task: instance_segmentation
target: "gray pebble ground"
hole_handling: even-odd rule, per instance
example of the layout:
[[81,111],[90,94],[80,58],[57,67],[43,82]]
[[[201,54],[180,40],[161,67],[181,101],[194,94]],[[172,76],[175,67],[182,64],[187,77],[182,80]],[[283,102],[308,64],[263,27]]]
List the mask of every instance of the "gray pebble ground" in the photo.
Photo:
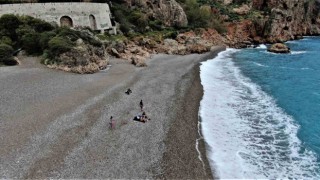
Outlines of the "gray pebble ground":
[[[109,70],[90,75],[83,75],[68,73],[44,67],[37,62],[37,58],[22,58],[22,65],[14,67],[0,67],[0,178],[137,178],[152,178],[163,171],[161,164],[162,156],[165,150],[165,137],[174,116],[169,108],[174,107],[175,89],[180,79],[184,75],[199,62],[200,55],[175,56],[165,55],[155,55],[148,63],[148,68],[137,68],[122,60],[111,60],[111,66]],[[137,122],[132,120],[135,115],[141,114],[139,103],[142,98],[145,109],[151,120],[145,123]],[[116,126],[114,130],[109,129],[109,119],[112,115],[116,121]],[[128,87],[132,89],[132,94],[128,95],[124,93]]]

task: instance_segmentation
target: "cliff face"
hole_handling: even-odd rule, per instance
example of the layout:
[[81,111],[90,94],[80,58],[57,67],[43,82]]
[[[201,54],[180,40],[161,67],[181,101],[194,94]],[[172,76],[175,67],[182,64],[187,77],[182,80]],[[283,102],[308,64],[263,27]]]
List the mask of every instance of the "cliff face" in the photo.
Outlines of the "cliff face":
[[182,7],[174,0],[125,0],[126,4],[130,7],[134,7],[135,6],[141,8],[154,18],[157,19],[161,20],[166,26],[177,26],[182,27],[180,26],[185,26],[188,24],[187,17]]
[[265,16],[263,21],[263,19],[257,22],[257,28],[261,30],[258,34],[269,42],[276,42],[289,40],[294,39],[298,36],[307,35],[320,35],[320,2],[313,0],[253,0],[252,5],[253,8],[266,11],[269,11],[269,15]]
[[262,43],[268,42],[270,43],[281,42],[298,38],[304,35],[320,35],[320,0],[253,0],[248,3],[251,11],[259,12],[259,15],[237,22],[229,23],[227,27],[228,31],[227,36],[229,46],[238,47],[238,48],[247,46],[249,42]]

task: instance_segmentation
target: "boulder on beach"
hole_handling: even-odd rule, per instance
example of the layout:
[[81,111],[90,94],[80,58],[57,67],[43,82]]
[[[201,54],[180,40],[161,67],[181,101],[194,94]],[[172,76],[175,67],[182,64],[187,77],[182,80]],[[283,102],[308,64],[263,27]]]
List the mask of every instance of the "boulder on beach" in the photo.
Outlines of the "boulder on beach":
[[269,48],[268,49],[269,52],[278,53],[290,53],[290,48],[284,44],[282,43],[276,43],[274,44]]

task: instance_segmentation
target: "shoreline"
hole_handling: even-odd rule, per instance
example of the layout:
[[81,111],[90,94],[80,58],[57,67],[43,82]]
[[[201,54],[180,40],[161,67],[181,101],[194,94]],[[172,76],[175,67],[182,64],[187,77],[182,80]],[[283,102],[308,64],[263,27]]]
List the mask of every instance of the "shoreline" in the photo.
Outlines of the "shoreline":
[[[218,53],[224,51],[226,47],[217,47],[210,52],[201,55],[201,58],[197,61],[192,69],[184,78],[185,83],[180,83],[176,89],[176,95],[178,95],[174,101],[177,106],[182,108],[174,109],[175,113],[173,117],[177,120],[173,121],[166,138],[165,142],[167,150],[164,154],[161,165],[164,169],[164,173],[156,178],[160,178],[179,179],[183,178],[194,179],[212,179],[216,176],[212,172],[209,162],[207,158],[206,144],[201,132],[201,125],[199,125],[201,120],[199,114],[200,102],[203,96],[203,88],[200,77],[200,63],[213,58],[217,56]],[[184,92],[179,89],[183,85],[185,85],[185,90]],[[199,141],[198,145],[195,144]],[[199,150],[200,154],[196,151]]]

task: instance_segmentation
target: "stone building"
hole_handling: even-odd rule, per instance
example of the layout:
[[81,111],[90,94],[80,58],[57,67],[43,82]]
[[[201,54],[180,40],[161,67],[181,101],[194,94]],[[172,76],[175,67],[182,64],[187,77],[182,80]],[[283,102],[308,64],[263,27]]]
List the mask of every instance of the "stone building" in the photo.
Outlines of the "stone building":
[[89,27],[93,30],[98,30],[101,32],[108,32],[111,34],[116,34],[116,28],[112,25],[111,20],[111,14],[109,6],[107,3],[25,3],[23,4],[6,4],[0,5],[0,15],[6,14],[10,14],[27,15],[44,20],[51,23],[55,23],[60,26],[79,27]]

